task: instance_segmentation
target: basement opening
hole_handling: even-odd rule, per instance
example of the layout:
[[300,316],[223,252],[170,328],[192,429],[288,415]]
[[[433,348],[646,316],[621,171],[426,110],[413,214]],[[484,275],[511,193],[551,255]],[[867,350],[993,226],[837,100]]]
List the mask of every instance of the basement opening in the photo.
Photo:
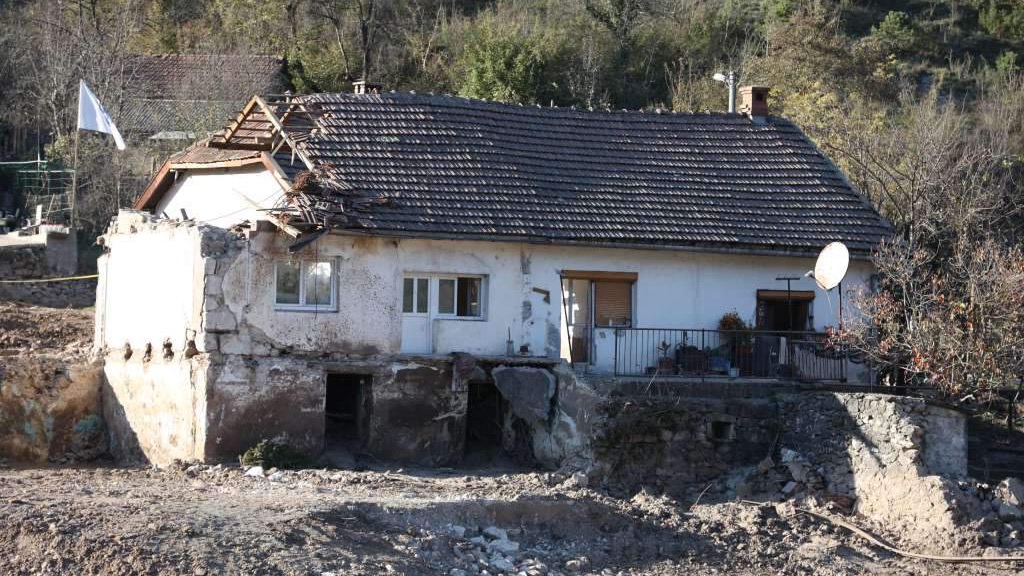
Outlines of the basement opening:
[[501,395],[492,380],[486,381],[473,381],[469,383],[466,431],[465,454],[464,463],[469,465],[489,463],[502,456],[502,428],[504,409]]
[[360,450],[365,439],[368,422],[366,407],[370,398],[371,376],[360,374],[343,374],[331,373],[327,375],[325,407],[325,444],[328,452],[334,449],[345,449],[353,455]]
[[710,422],[709,431],[709,435],[712,440],[721,441],[730,441],[734,440],[735,436],[734,426],[733,422],[719,420]]

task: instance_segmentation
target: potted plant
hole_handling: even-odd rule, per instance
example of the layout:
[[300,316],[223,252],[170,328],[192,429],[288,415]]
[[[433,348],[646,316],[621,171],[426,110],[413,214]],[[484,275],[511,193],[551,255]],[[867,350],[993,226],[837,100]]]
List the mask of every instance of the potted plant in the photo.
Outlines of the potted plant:
[[[737,311],[734,310],[723,315],[720,320],[718,327],[723,346],[729,350],[731,363],[729,375],[735,377],[732,369],[737,369],[741,372],[748,372],[752,362],[752,337],[751,326],[741,318]],[[738,376],[739,372],[734,373]]]
[[662,341],[660,345],[657,347],[661,354],[658,366],[658,372],[662,374],[671,374],[674,370],[675,360],[668,353],[671,347],[671,345],[666,341]]

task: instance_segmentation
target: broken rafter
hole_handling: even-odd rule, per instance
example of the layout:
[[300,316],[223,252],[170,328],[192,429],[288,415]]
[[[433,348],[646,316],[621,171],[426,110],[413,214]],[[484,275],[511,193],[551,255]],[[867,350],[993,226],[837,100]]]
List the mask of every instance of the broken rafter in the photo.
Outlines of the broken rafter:
[[250,100],[240,113],[236,119],[226,131],[224,137],[225,143],[231,140],[235,133],[241,126],[256,104],[257,100],[255,97],[254,99]]

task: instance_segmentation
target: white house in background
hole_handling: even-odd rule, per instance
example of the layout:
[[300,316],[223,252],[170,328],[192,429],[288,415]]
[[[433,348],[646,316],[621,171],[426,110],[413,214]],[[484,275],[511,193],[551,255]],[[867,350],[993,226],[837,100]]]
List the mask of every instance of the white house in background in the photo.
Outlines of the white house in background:
[[[223,133],[170,159],[134,206],[138,212],[123,212],[106,236],[97,307],[97,346],[107,352],[108,380],[129,422],[161,413],[157,432],[133,431],[146,456],[219,458],[230,455],[270,430],[316,447],[329,433],[332,402],[351,406],[363,446],[390,455],[439,450],[432,462],[449,460],[467,414],[450,354],[474,355],[479,363],[547,366],[569,360],[580,373],[634,376],[653,374],[684,378],[730,373],[740,377],[835,379],[852,376],[845,362],[816,332],[839,325],[839,294],[821,292],[805,275],[822,246],[842,240],[854,255],[845,288],[866,284],[872,273],[868,254],[892,229],[794,124],[767,113],[767,88],[742,88],[743,114],[612,112],[516,106],[444,96],[409,94],[320,94],[267,102],[255,97]],[[719,332],[723,316],[731,312],[762,332]],[[174,378],[190,382],[189,392],[171,392],[160,384]],[[448,429],[431,428],[439,417]]]

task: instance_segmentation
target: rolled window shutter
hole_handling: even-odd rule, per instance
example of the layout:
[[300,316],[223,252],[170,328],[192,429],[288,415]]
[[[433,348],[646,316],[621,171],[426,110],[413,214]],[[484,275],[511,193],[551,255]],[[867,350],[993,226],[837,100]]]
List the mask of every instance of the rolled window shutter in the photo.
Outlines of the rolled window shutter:
[[595,281],[595,320],[597,326],[630,326],[632,322],[632,283],[619,281]]

